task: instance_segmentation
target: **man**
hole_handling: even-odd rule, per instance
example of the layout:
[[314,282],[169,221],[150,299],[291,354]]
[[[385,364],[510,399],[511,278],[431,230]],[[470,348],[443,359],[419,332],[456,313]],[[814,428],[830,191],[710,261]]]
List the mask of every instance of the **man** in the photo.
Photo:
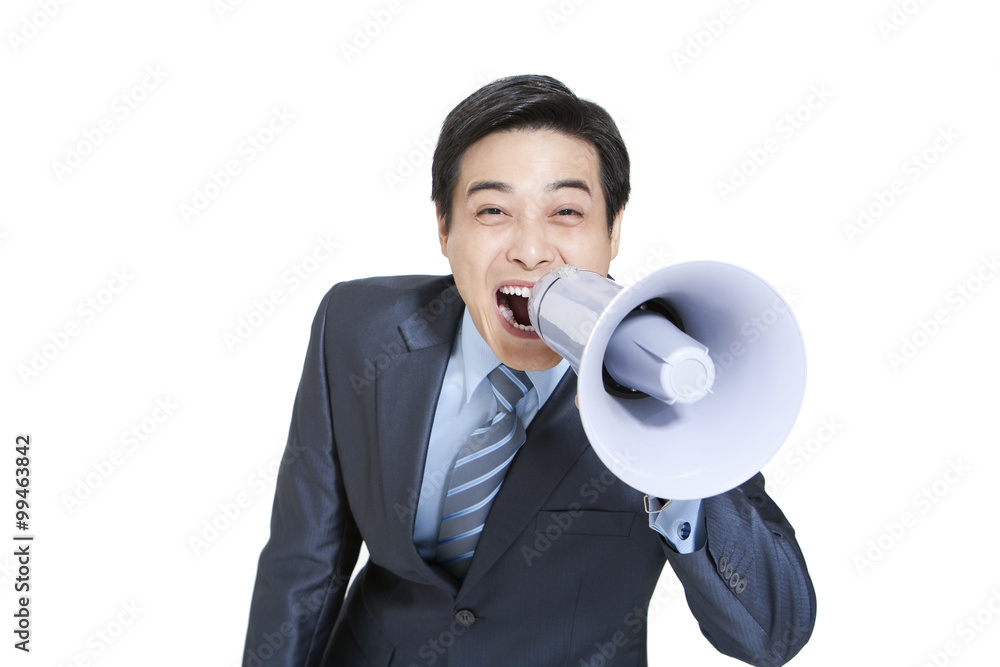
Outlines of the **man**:
[[[646,665],[646,609],[664,562],[671,563],[704,634],[718,650],[753,664],[778,665],[794,656],[810,636],[816,612],[813,589],[791,526],[765,492],[760,474],[733,491],[700,501],[654,505],[648,516],[642,494],[614,478],[589,446],[574,402],[577,378],[531,329],[525,306],[531,286],[550,270],[568,263],[606,275],[618,248],[622,217],[629,193],[629,160],[619,132],[605,111],[549,77],[525,76],[493,81],[451,111],[442,128],[432,170],[439,239],[454,275],[377,278],[334,285],[316,315],[276,491],[269,540],[260,557],[243,665],[449,666]],[[363,540],[371,559],[346,591]]]

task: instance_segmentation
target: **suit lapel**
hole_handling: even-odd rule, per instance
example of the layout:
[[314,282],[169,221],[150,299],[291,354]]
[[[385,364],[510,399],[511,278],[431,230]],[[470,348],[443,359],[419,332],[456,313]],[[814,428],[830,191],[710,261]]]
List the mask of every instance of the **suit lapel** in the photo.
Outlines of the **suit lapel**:
[[545,501],[570,469],[589,446],[574,400],[576,392],[576,373],[568,371],[528,428],[526,442],[517,454],[493,503],[463,587],[471,587],[489,570],[542,508]]
[[413,541],[414,520],[435,409],[463,304],[453,284],[429,303],[403,321],[397,329],[398,343],[405,351],[393,360],[376,378],[376,420],[378,432],[379,467],[381,471],[387,517],[391,525],[403,524],[404,530],[390,530],[397,544],[397,554],[403,554],[412,574],[425,581],[449,588],[454,587],[442,570],[430,567],[420,556]]

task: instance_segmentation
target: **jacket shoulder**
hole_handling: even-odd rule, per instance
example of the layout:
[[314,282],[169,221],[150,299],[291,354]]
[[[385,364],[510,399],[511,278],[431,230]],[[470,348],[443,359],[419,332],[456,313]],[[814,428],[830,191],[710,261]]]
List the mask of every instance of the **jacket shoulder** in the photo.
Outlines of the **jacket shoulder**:
[[345,281],[333,285],[324,297],[324,301],[340,306],[384,304],[412,300],[419,301],[426,296],[430,298],[454,285],[453,276],[405,275],[403,276],[391,276],[371,277]]
[[[404,275],[365,278],[337,283],[329,290],[320,305],[317,316],[327,322],[327,334],[344,341],[353,340],[361,344],[396,336],[406,331],[418,333],[449,326],[452,317],[438,317],[445,313],[460,313],[455,307],[462,305],[452,276]],[[443,329],[439,335],[447,333]],[[420,341],[411,341],[421,345]]]
[[371,277],[340,282],[332,286],[323,299],[320,310],[325,310],[331,314],[338,313],[342,315],[346,313],[363,312],[367,317],[399,309],[418,308],[454,286],[453,276],[409,275],[391,276]]

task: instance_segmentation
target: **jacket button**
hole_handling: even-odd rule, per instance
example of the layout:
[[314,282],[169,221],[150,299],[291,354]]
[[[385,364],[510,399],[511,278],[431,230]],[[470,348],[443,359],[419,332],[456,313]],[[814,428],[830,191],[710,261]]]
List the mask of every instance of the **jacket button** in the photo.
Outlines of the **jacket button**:
[[459,611],[455,614],[455,618],[458,623],[464,627],[469,627],[475,623],[476,617],[472,611],[465,609]]

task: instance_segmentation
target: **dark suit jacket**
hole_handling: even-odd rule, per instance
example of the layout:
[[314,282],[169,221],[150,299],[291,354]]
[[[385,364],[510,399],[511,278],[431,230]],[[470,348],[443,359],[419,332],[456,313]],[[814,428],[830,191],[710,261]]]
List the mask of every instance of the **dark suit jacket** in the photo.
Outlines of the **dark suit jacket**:
[[[361,280],[335,285],[322,301],[314,324],[276,489],[269,539],[260,556],[243,662],[247,667],[325,665],[383,667],[437,665],[464,667],[646,665],[646,609],[665,560],[670,563],[684,586],[687,601],[705,636],[719,651],[755,664],[781,664],[799,650],[811,633],[816,608],[813,589],[791,526],[765,492],[760,474],[731,492],[705,500],[708,546],[690,555],[677,555],[648,525],[642,494],[614,478],[589,446],[575,404],[576,376],[568,372],[528,428],[526,442],[516,457],[495,500],[465,581],[460,586],[445,570],[420,558],[413,541],[414,514],[436,402],[463,306],[451,277],[410,276]],[[371,559],[346,592],[362,541],[367,545]]]

